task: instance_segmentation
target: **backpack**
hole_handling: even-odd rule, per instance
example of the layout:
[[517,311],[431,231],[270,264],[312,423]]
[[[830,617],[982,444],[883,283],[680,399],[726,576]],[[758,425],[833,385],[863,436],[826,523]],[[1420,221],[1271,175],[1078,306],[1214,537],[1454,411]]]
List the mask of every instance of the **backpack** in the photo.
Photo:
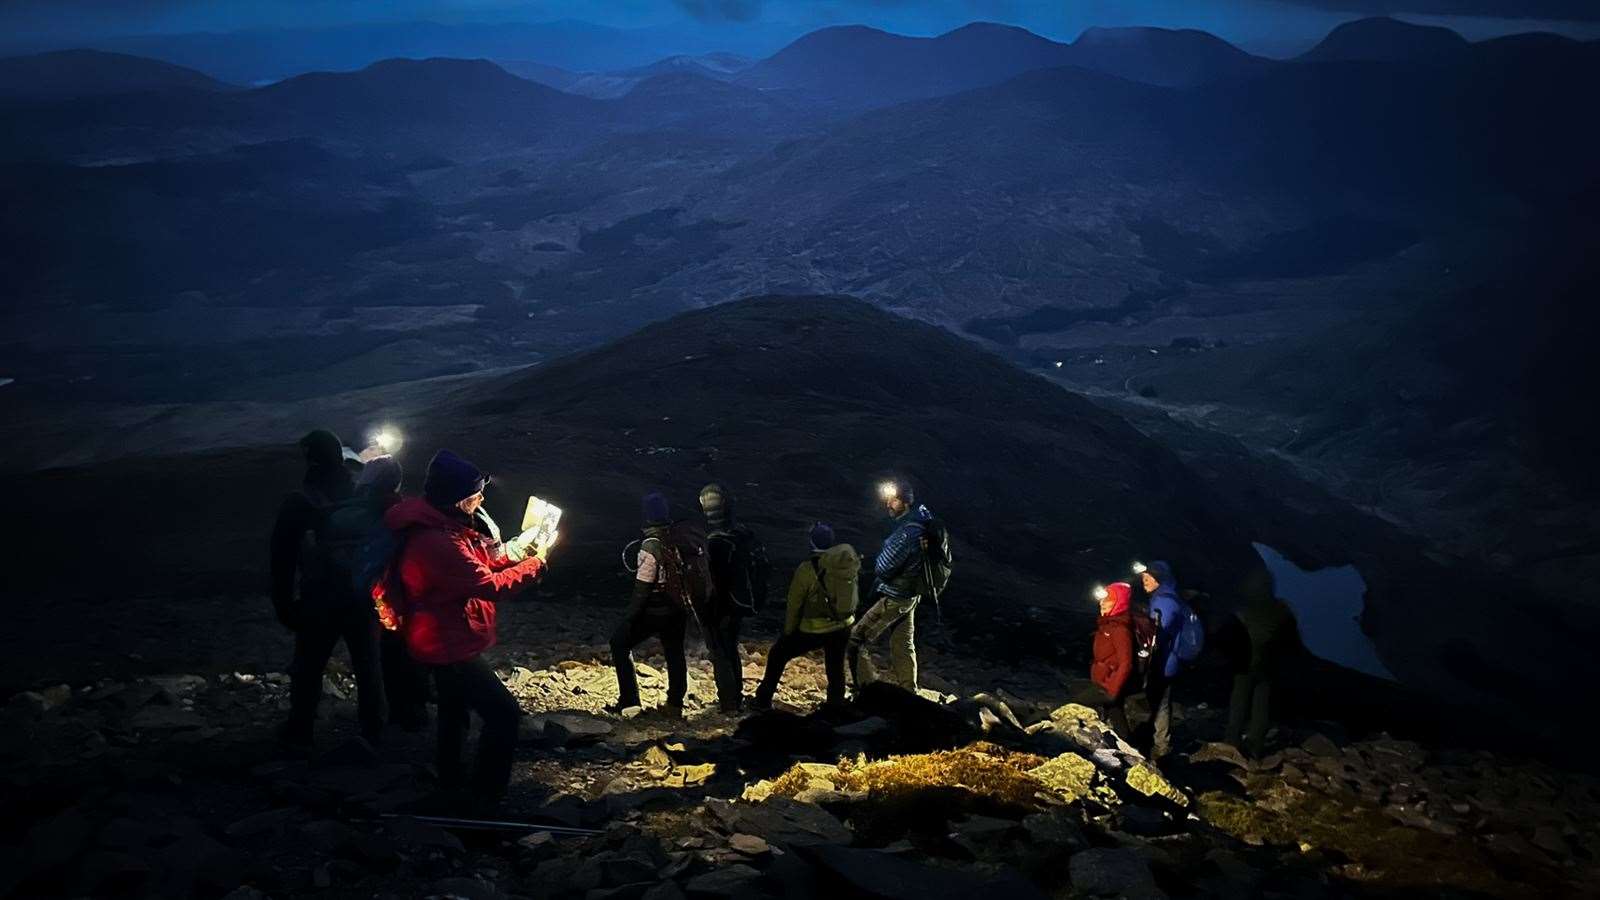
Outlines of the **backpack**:
[[728,555],[729,563],[727,568],[732,584],[726,585],[714,584],[715,594],[725,594],[731,598],[735,606],[749,612],[759,612],[767,602],[771,568],[763,542],[750,529],[737,525],[732,531],[713,535],[708,541],[726,542],[730,545]]
[[1187,602],[1180,602],[1178,615],[1179,625],[1170,652],[1184,664],[1192,664],[1201,657],[1205,643],[1206,632],[1203,622],[1193,608]]
[[300,561],[302,588],[310,587],[313,591],[340,590],[351,584],[357,558],[378,519],[363,498],[354,496],[331,503],[320,494],[307,491],[302,494],[311,502],[316,511],[315,522],[303,540]]
[[649,551],[656,559],[661,577],[659,590],[686,611],[696,616],[710,594],[710,577],[706,537],[698,527],[686,520],[672,525],[665,536],[658,538],[648,538],[641,544],[641,551]]
[[1137,683],[1142,685],[1148,680],[1154,659],[1159,632],[1157,626],[1148,609],[1136,607],[1130,609],[1129,616],[1131,620],[1134,646],[1134,673]]
[[941,519],[931,518],[921,523],[922,572],[924,586],[933,599],[937,618],[942,623],[941,597],[949,582],[953,564],[953,554],[951,548],[949,531]]
[[[851,548],[846,556],[852,564],[831,570],[823,568],[820,556],[813,556],[810,562],[815,578],[816,593],[821,595],[824,611],[828,618],[836,622],[845,622],[855,614],[858,596],[857,580],[859,572],[859,558]],[[835,582],[830,590],[827,580],[831,575]]]

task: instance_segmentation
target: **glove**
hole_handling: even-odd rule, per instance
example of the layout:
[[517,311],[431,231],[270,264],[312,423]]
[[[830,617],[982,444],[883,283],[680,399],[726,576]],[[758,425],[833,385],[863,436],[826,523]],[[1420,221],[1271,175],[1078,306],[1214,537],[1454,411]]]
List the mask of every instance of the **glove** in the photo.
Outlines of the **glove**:
[[534,530],[524,532],[504,543],[503,547],[508,558],[515,562],[519,562],[530,556],[537,556],[541,561],[545,561],[549,551],[559,537],[559,533],[553,534],[548,544],[543,547],[534,547],[534,541],[537,535]]

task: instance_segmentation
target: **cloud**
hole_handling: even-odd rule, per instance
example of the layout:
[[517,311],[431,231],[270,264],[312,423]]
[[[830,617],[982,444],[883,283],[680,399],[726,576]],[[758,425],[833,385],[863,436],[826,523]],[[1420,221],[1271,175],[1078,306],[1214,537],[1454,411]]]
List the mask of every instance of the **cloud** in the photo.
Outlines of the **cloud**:
[[676,6],[698,21],[707,22],[729,21],[734,22],[749,22],[758,18],[762,10],[762,0],[673,0]]
[[1423,15],[1466,16],[1510,19],[1600,22],[1600,3],[1595,0],[1288,0],[1298,5],[1329,11],[1360,13],[1377,15],[1403,13]]

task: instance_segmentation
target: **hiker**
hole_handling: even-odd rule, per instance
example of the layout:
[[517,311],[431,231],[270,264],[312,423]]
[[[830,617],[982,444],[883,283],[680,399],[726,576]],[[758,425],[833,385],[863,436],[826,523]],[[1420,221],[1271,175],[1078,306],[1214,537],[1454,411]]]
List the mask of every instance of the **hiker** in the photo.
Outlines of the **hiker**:
[[904,481],[889,481],[880,486],[879,494],[893,521],[893,529],[874,561],[874,583],[867,599],[868,608],[853,627],[848,643],[847,656],[852,682],[860,688],[859,659],[864,645],[873,644],[887,633],[893,682],[914,694],[918,684],[915,639],[915,611],[927,587],[924,569],[924,527],[933,517],[926,507],[916,504],[913,489]]
[[766,599],[768,565],[764,546],[751,530],[735,522],[733,496],[719,484],[713,483],[701,488],[699,500],[707,524],[706,543],[708,569],[710,581],[707,601],[701,614],[721,712],[737,714],[743,705],[743,673],[738,640],[741,621],[747,615],[757,612]]
[[1136,634],[1131,608],[1132,589],[1128,583],[1118,582],[1095,590],[1100,613],[1092,646],[1091,678],[1105,692],[1107,699],[1105,717],[1119,736],[1126,740],[1132,736],[1126,712],[1126,698],[1139,686],[1136,674]]
[[[493,538],[479,529],[477,514],[489,478],[473,464],[448,450],[439,450],[429,464],[422,497],[403,498],[386,513],[384,523],[401,537],[393,571],[401,601],[402,629],[410,656],[432,670],[438,698],[436,766],[441,784],[448,790],[466,789],[474,806],[493,806],[508,788],[521,711],[517,702],[481,654],[496,644],[496,605],[539,576],[545,567],[544,549],[519,561],[512,561]],[[463,766],[464,745],[470,725],[469,712],[476,712],[483,722],[470,781]]]
[[291,665],[290,714],[277,733],[286,744],[309,748],[323,688],[324,671],[336,645],[344,640],[357,686],[358,716],[362,736],[376,741],[382,733],[385,703],[378,661],[377,621],[370,601],[353,590],[351,571],[353,554],[366,534],[349,526],[350,516],[333,517],[334,512],[351,501],[354,490],[352,475],[346,467],[342,442],[332,431],[316,429],[299,441],[307,465],[301,488],[284,498],[271,537],[271,598],[278,620],[295,633],[294,653]]
[[[353,502],[368,538],[358,556],[354,582],[359,597],[371,597],[372,582],[382,577],[397,547],[393,534],[384,524],[384,514],[402,499],[403,469],[393,455],[383,454],[368,459],[357,477]],[[419,731],[427,726],[428,674],[410,655],[402,635],[386,628],[378,628],[380,668],[388,710],[388,721],[407,731]]]
[[797,567],[788,591],[785,623],[782,634],[770,649],[764,676],[755,693],[753,704],[757,709],[769,709],[785,668],[791,660],[820,648],[823,652],[827,684],[826,703],[835,707],[845,700],[845,653],[855,619],[860,558],[851,544],[836,543],[832,527],[819,521],[809,532],[810,557]]
[[669,540],[672,527],[668,502],[661,493],[649,493],[642,499],[644,537],[640,545],[630,605],[611,637],[611,649],[618,685],[618,700],[606,708],[614,713],[642,705],[631,649],[651,637],[659,637],[666,660],[668,683],[664,713],[673,718],[681,718],[687,689],[687,668],[684,646],[689,610],[667,591]]
[[1149,662],[1149,671],[1145,694],[1151,717],[1149,724],[1152,733],[1149,754],[1150,760],[1158,762],[1171,751],[1171,687],[1185,664],[1198,656],[1198,648],[1191,648],[1192,634],[1184,631],[1185,624],[1193,614],[1181,596],[1170,563],[1157,559],[1147,565],[1135,562],[1133,568],[1147,597],[1148,612],[1155,628],[1155,642]]
[[1225,740],[1255,760],[1262,757],[1269,725],[1273,683],[1279,678],[1298,638],[1296,621],[1288,605],[1276,595],[1271,573],[1263,568],[1248,576],[1240,592],[1243,601],[1219,636],[1233,679]]

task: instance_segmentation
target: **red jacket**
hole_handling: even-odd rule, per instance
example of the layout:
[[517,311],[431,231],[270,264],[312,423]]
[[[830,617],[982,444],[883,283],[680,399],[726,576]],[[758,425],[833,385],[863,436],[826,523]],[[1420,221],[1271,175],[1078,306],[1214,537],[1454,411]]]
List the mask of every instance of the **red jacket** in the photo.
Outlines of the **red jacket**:
[[403,593],[403,632],[410,654],[420,662],[439,666],[471,659],[496,644],[496,602],[512,595],[517,587],[539,575],[543,563],[534,556],[514,564],[492,540],[473,529],[465,519],[443,512],[422,498],[406,498],[387,511],[384,524],[401,534],[402,547],[395,567]]
[[1129,613],[1125,609],[1121,613],[1099,617],[1098,628],[1093,640],[1093,661],[1090,672],[1092,680],[1101,687],[1112,701],[1120,700],[1128,689],[1134,665],[1134,625]]

